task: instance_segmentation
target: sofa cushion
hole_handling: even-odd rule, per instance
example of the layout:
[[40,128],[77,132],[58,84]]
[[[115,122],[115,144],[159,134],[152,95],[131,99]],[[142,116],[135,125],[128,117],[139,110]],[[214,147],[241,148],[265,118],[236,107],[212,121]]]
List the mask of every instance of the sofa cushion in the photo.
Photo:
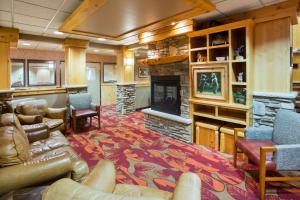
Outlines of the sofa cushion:
[[20,132],[15,126],[4,126],[0,127],[0,142],[1,140],[0,147],[0,167],[4,167],[18,164],[23,163],[30,159],[29,148],[29,144],[28,140],[25,139]]
[[30,151],[32,156],[35,156],[57,148],[58,148],[70,145],[69,144],[69,142],[67,140],[60,131],[53,131],[55,132],[51,132],[49,138],[42,140],[37,141],[32,143],[31,145],[31,149]]
[[48,108],[48,104],[46,100],[42,99],[38,99],[40,100],[27,101],[22,103],[21,106],[21,114],[26,115],[40,115],[44,117],[46,116]]
[[55,119],[43,118],[43,123],[45,123],[48,127],[49,129],[53,129],[63,124],[65,122],[61,119]]
[[69,97],[69,101],[70,105],[71,105],[76,109],[89,109],[92,102],[92,98],[90,94],[88,93],[81,93],[77,94],[70,94]]
[[173,194],[169,192],[160,190],[159,189],[151,188],[143,186],[132,185],[124,184],[117,184],[113,193],[119,195],[123,195],[129,197],[148,197],[157,198],[165,200],[171,200]]
[[[238,139],[236,142],[237,147],[245,153],[247,157],[257,165],[259,166],[260,162],[260,148],[263,147],[271,147],[276,145],[275,143],[270,140],[254,140],[242,138],[238,138]],[[274,161],[272,160],[273,158],[273,154],[271,153],[267,153],[266,158],[266,166],[267,170],[274,170],[276,169],[276,165]]]
[[291,111],[283,110],[278,110],[276,116],[274,124],[273,141],[277,144],[300,144],[300,114]]

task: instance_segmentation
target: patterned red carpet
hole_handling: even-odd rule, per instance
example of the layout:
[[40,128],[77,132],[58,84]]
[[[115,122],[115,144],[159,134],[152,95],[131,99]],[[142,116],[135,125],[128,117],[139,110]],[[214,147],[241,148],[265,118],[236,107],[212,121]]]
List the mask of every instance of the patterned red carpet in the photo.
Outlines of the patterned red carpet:
[[[102,129],[91,128],[84,130],[77,134],[71,134],[69,137],[72,147],[87,161],[91,168],[100,160],[104,158],[113,161],[117,169],[117,182],[141,185],[146,185],[164,190],[173,191],[176,181],[182,172],[191,171],[197,173],[201,179],[202,183],[201,195],[204,200],[224,199],[251,200],[258,199],[258,189],[257,182],[247,173],[240,169],[235,169],[231,163],[231,159],[226,158],[219,153],[196,145],[191,145],[183,143],[144,128],[144,117],[142,112],[136,112],[132,115],[126,116],[118,115],[115,111],[115,106],[106,106],[102,108]],[[300,199],[300,189],[289,184],[279,183],[273,183],[273,187],[268,188],[266,199]]]

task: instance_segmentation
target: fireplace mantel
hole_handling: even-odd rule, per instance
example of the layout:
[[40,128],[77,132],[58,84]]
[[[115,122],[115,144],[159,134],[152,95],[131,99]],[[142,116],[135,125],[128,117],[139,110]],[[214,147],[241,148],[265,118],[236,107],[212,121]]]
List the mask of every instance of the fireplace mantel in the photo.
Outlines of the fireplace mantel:
[[169,56],[157,58],[149,59],[144,59],[139,61],[140,64],[145,65],[154,65],[169,64],[183,61],[187,59],[188,59],[189,55],[185,55],[185,54],[183,55]]

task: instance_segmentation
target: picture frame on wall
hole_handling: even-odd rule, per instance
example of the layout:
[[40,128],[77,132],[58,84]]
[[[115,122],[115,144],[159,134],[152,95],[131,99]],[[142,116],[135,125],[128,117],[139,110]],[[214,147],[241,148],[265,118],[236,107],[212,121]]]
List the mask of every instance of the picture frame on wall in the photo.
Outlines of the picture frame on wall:
[[150,76],[149,69],[148,67],[139,67],[138,70],[138,76],[141,78],[145,78]]
[[192,88],[194,98],[209,99],[220,101],[228,101],[228,96],[227,92],[228,88],[227,81],[227,65],[220,65],[216,66],[194,66],[192,71],[193,75]]

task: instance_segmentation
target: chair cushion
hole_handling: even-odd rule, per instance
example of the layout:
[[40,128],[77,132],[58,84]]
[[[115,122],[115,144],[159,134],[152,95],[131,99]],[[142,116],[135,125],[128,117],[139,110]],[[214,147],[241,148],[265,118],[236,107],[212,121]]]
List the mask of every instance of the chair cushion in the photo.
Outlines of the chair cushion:
[[91,101],[92,103],[92,98],[90,94],[88,93],[80,93],[78,94],[70,94],[69,97],[69,101],[70,105],[71,105],[76,109],[90,109]]
[[50,128],[48,129],[53,129],[63,124],[65,122],[61,119],[55,119],[43,118],[43,123],[44,123]]
[[34,156],[38,155],[45,152],[50,151],[57,148],[67,146],[70,144],[60,131],[53,131],[55,132],[51,132],[49,138],[48,138],[44,140],[40,140],[32,143],[31,146],[31,155]]
[[[251,160],[258,166],[259,166],[260,162],[260,148],[263,147],[271,147],[276,145],[273,141],[269,140],[253,140],[242,138],[238,138],[237,142],[236,143],[237,147],[245,153],[247,157]],[[266,166],[267,170],[276,170],[276,165],[274,161],[272,160],[273,156],[273,154],[271,153],[267,153],[266,160]]]
[[276,116],[274,124],[273,141],[277,144],[281,145],[282,144],[300,144],[300,114],[291,111],[283,110],[278,110]]
[[80,110],[77,110],[76,113],[75,117],[80,117],[93,116],[97,115],[97,112],[93,110],[89,109],[84,109]]
[[118,195],[122,195],[130,197],[147,197],[158,198],[166,200],[171,200],[173,194],[169,192],[143,186],[132,185],[124,184],[117,184],[113,193]]

